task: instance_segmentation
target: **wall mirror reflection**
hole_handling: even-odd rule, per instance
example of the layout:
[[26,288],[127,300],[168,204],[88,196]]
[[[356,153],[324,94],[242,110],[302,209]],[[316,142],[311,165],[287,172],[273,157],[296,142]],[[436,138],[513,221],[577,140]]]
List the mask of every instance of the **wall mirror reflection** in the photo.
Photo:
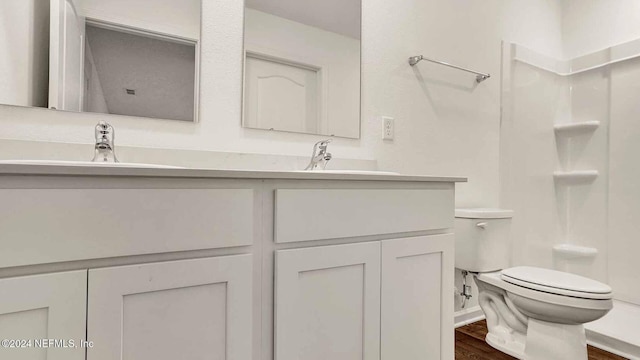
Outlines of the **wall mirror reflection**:
[[0,104],[49,108],[59,110],[133,116],[186,121],[198,121],[198,79],[201,8],[200,0],[1,0],[0,5],[0,23],[7,37],[0,37]]
[[243,127],[353,138],[360,138],[360,86],[361,0],[245,0],[245,59]]

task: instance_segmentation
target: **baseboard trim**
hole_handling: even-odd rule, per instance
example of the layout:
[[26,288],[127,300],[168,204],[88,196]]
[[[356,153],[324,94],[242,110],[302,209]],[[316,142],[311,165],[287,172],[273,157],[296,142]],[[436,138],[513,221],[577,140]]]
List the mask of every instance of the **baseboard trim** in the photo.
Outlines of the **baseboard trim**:
[[485,319],[484,314],[479,306],[475,306],[468,308],[457,311],[454,314],[454,323],[456,328],[478,321]]

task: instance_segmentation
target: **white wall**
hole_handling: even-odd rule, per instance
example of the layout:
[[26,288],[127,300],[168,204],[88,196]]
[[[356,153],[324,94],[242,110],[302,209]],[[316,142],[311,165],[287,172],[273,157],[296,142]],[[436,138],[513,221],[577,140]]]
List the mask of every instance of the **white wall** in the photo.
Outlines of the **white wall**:
[[[635,256],[640,250],[637,240],[640,193],[635,185],[640,169],[637,159],[640,126],[636,120],[640,113],[638,104],[640,60],[635,59],[568,77],[561,77],[516,61],[511,72],[512,78],[504,107],[510,115],[503,124],[501,144],[502,166],[502,205],[517,210],[513,222],[514,264],[530,264],[574,272],[607,282],[613,287],[616,298],[640,304],[640,291],[634,286],[637,281],[634,274]],[[638,44],[628,44],[621,50],[594,52],[640,38],[640,1],[563,0],[562,5],[562,26],[563,52],[555,58],[569,60],[579,57],[595,64],[606,62],[612,54],[637,52]],[[593,183],[570,187],[554,185],[550,173],[554,170],[569,170],[594,169],[601,173]],[[598,120],[601,124],[596,132],[566,140],[556,137],[552,129],[553,123],[585,121]],[[564,260],[552,254],[552,246],[558,243],[568,243],[599,249],[596,258]],[[533,43],[518,43],[530,47]]]
[[[159,38],[144,36],[92,26],[86,26],[87,43],[91,50],[94,65],[98,75],[101,88],[110,113],[144,117],[194,121],[194,105],[196,61],[197,57],[195,45],[174,42]],[[123,89],[134,89],[136,93],[134,97],[129,95]]]
[[569,170],[584,170],[593,169],[598,171],[600,175],[593,183],[582,186],[572,186],[568,191],[568,222],[566,242],[574,244],[598,249],[599,253],[594,259],[585,259],[577,261],[566,261],[566,270],[602,281],[607,283],[609,276],[607,272],[608,255],[607,220],[608,171],[609,129],[611,125],[610,112],[610,92],[611,80],[607,69],[598,69],[571,76],[568,90],[571,94],[571,120],[575,122],[595,120],[600,121],[600,127],[591,135],[576,137],[570,140],[567,151],[569,164],[565,168]]
[[[617,299],[640,304],[640,291],[636,286],[635,264],[640,248],[637,238],[640,228],[637,218],[640,214],[640,193],[636,180],[640,172],[637,155],[640,150],[637,140],[640,136],[640,124],[636,121],[640,113],[640,89],[637,85],[640,80],[640,59],[636,58],[567,77],[562,77],[519,61],[512,63],[510,90],[504,105],[509,111],[503,122],[501,143],[502,157],[502,205],[514,209],[516,214],[513,220],[513,264],[540,266],[578,273],[611,284]],[[600,174],[594,182],[569,186],[555,184],[551,175],[554,170],[597,170]],[[567,138],[555,135],[552,127],[556,123],[565,123],[598,120],[601,124],[595,132]],[[597,255],[592,258],[563,258],[553,254],[552,247],[559,242],[598,249]],[[636,46],[636,54],[640,52],[640,47]]]
[[80,15],[102,21],[129,26],[191,39],[199,39],[200,31],[200,0],[73,0]]
[[[636,266],[637,256],[640,252],[640,243],[637,239],[640,228],[638,220],[640,213],[640,191],[636,185],[640,167],[637,156],[640,150],[637,140],[640,136],[640,124],[637,120],[640,113],[638,80],[640,82],[640,60],[633,59],[610,66],[610,86],[607,92],[609,124],[608,143],[608,188],[607,229],[606,238],[608,257],[608,281],[618,299],[640,304],[640,291],[637,286]],[[636,0],[618,0],[614,1],[600,0],[583,1],[579,0],[563,0],[563,21],[564,51],[566,57],[575,57],[633,40],[640,39],[640,2]]]
[[611,123],[609,145],[609,229],[608,233],[609,253],[609,281],[618,299],[631,302],[640,305],[640,289],[638,285],[637,265],[640,252],[640,188],[637,181],[640,176],[640,161],[637,157],[640,153],[640,121],[640,104],[638,100],[640,96],[640,59],[636,59],[614,65],[611,71]]
[[87,38],[85,38],[85,61],[84,66],[85,78],[88,83],[88,87],[84,97],[85,103],[83,108],[85,111],[109,114],[109,110],[106,101],[100,79],[96,67],[92,51]]
[[[392,1],[377,0],[364,2],[363,63],[363,139],[374,144],[374,153],[381,166],[402,172],[441,173],[469,176],[469,183],[457,186],[457,206],[498,206],[499,179],[498,172],[500,100],[501,40],[531,42],[545,52],[552,53],[561,51],[560,23],[560,6],[554,1],[475,1],[449,0],[429,1]],[[492,78],[478,85],[472,75],[428,63],[421,63],[413,68],[407,66],[407,56],[420,54],[493,74]],[[391,142],[380,142],[381,125],[378,115],[387,115],[396,117],[395,141]]]
[[615,45],[640,38],[640,1],[634,0],[562,0],[562,28],[564,43],[564,58],[572,58],[603,49]]
[[553,245],[564,240],[566,236],[566,199],[559,194],[564,189],[555,187],[552,173],[562,167],[553,127],[554,123],[559,122],[561,117],[560,110],[568,100],[565,92],[567,83],[563,79],[556,75],[521,62],[514,62],[511,69],[505,68],[505,90],[509,89],[509,96],[504,100],[505,114],[502,121],[501,152],[501,207],[514,210],[512,224],[512,265],[529,265],[553,268],[553,259],[551,250]]
[[361,6],[362,0],[333,0],[311,1],[287,0],[245,0],[245,7],[274,15],[278,17],[291,20],[316,28],[336,33],[352,38],[357,39],[361,39]]
[[[608,98],[609,80],[604,70],[594,70],[569,77],[558,75],[523,61],[521,56],[518,61],[511,61],[505,68],[504,112],[501,143],[502,206],[516,210],[512,223],[513,265],[533,265],[576,273],[607,282],[607,158],[609,120],[608,111]],[[595,132],[572,137],[557,135],[554,131],[554,124],[599,120],[601,125]],[[553,171],[569,171],[573,170],[596,170],[601,174],[594,182],[578,185],[554,181]],[[568,244],[598,249],[598,255],[594,258],[569,258],[553,253],[553,247],[559,244]]]
[[251,9],[246,9],[245,22],[245,50],[322,68],[326,75],[326,94],[322,94],[326,103],[322,129],[324,133],[355,138],[359,137],[360,97],[360,40],[299,23],[259,11]]
[[49,1],[35,0],[5,0],[0,2],[0,103],[27,106],[47,106],[48,98],[48,70],[49,62],[48,58],[49,20]]

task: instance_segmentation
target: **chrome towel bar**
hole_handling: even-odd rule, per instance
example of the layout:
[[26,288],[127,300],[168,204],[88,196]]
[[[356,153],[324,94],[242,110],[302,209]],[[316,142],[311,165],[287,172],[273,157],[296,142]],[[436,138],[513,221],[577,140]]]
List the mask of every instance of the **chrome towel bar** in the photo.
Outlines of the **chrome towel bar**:
[[476,75],[476,81],[479,83],[491,77],[489,73],[483,73],[472,70],[444,62],[427,58],[422,55],[419,55],[410,57],[408,61],[411,66],[415,65],[422,60],[442,65],[446,66],[467,72],[472,73]]

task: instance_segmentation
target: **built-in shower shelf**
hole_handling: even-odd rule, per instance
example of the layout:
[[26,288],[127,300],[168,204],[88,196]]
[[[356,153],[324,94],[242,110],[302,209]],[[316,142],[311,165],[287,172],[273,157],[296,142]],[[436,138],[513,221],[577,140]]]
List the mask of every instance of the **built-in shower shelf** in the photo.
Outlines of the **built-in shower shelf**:
[[599,174],[597,170],[580,170],[576,171],[557,171],[553,173],[554,178],[557,182],[570,183],[574,183],[578,184],[581,183],[588,183],[593,181],[597,178]]
[[574,136],[593,132],[599,127],[600,123],[599,121],[585,121],[581,122],[562,124],[558,124],[554,125],[554,130],[556,135],[569,136]]
[[598,249],[590,247],[586,247],[572,244],[564,243],[556,244],[553,248],[554,254],[561,256],[565,258],[582,258],[595,257],[598,253]]

